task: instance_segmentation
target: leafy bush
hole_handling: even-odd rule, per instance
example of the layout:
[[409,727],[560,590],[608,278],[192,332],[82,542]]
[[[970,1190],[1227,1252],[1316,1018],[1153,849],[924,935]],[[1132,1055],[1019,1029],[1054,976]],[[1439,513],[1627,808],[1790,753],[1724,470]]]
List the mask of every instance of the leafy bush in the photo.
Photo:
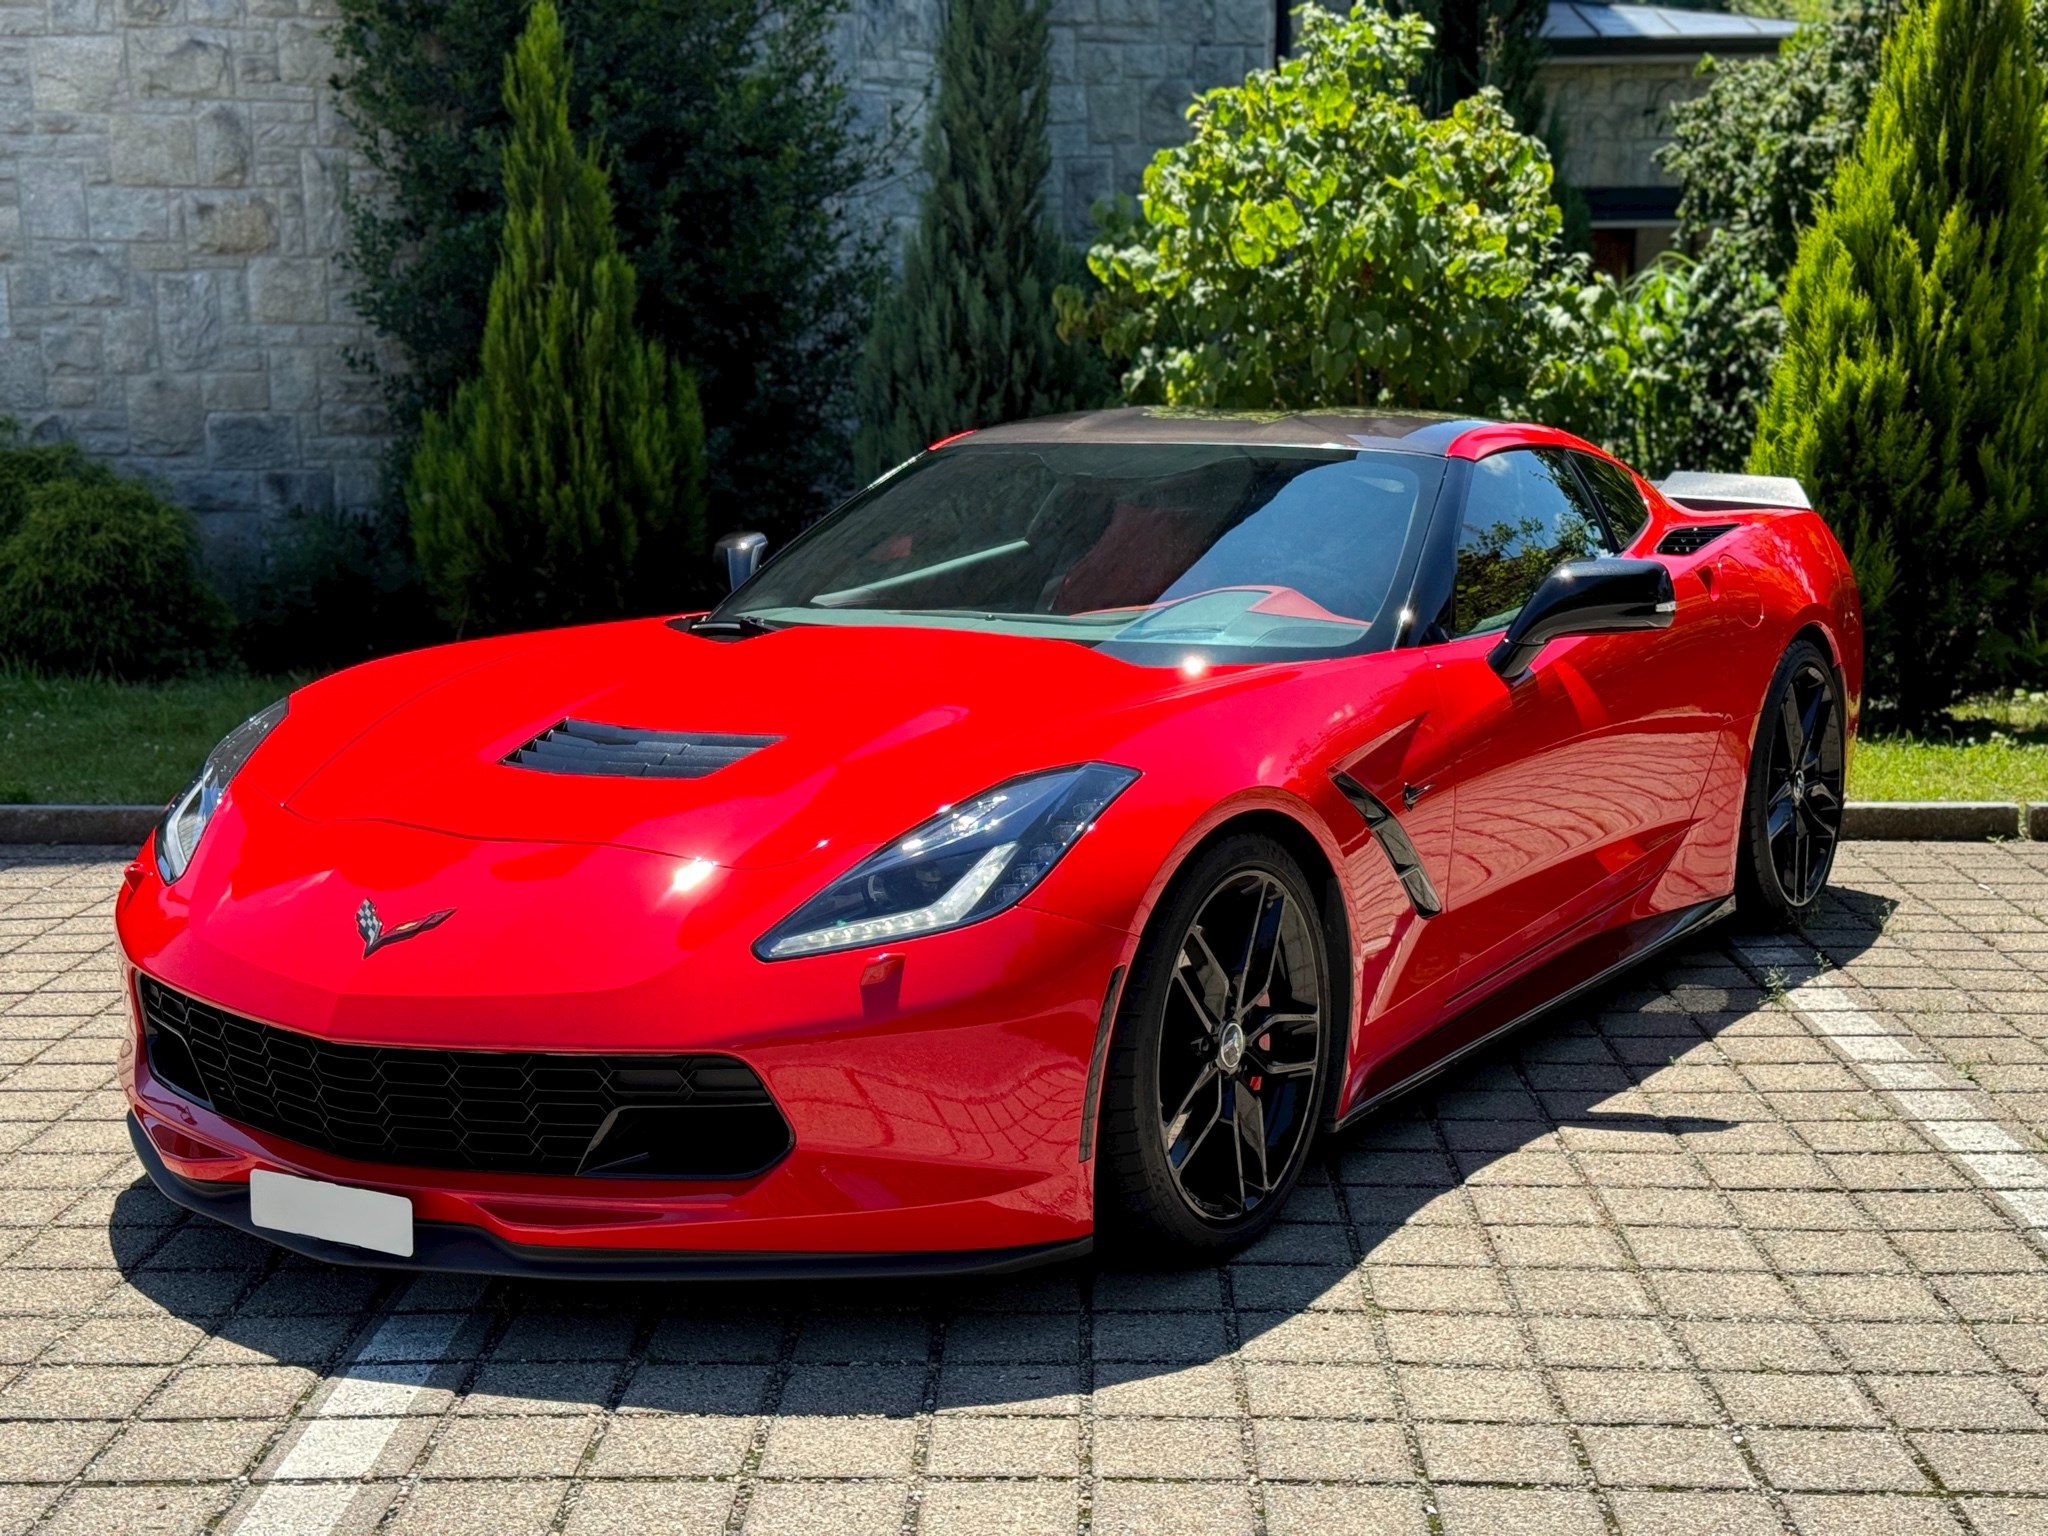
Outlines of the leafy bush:
[[1524,395],[1545,304],[1577,295],[1553,293],[1560,214],[1551,199],[1551,168],[1540,140],[1516,131],[1494,90],[1460,99],[1445,118],[1429,119],[1407,94],[1431,35],[1425,22],[1360,4],[1345,18],[1305,7],[1297,51],[1279,66],[1197,98],[1189,143],[1161,151],[1147,168],[1138,212],[1124,211],[1088,258],[1104,289],[1092,302],[1069,290],[1061,293],[1064,323],[1100,336],[1131,399],[1192,406],[1293,408],[1317,404],[1493,410]]
[[[608,155],[621,248],[638,273],[640,325],[700,381],[706,422],[709,494],[738,523],[792,533],[845,478],[851,379],[879,269],[872,246],[858,234],[852,197],[879,163],[856,128],[834,49],[845,0],[561,0],[575,50],[570,121]],[[345,106],[375,173],[375,189],[349,201],[357,303],[405,362],[386,376],[402,428],[451,403],[456,388],[477,371],[505,202],[499,158],[509,124],[501,94],[503,64],[526,17],[527,0],[339,0]]]
[[1692,406],[1702,387],[1700,367],[1684,342],[1701,301],[1698,267],[1669,252],[1621,286],[1605,281],[1588,282],[1572,301],[1553,305],[1547,312],[1549,333],[1533,380],[1525,414],[1593,440],[1654,479],[1684,466]]
[[406,485],[415,545],[424,576],[459,631],[492,630],[607,618],[659,608],[672,597],[686,555],[703,545],[702,425],[694,382],[654,344],[639,338],[631,323],[638,287],[630,263],[619,253],[604,171],[578,145],[569,125],[567,61],[559,16],[550,0],[540,0],[505,70],[505,93],[513,128],[503,156],[507,211],[477,377],[461,386],[447,415],[428,413]]
[[223,662],[233,617],[199,573],[196,536],[190,515],[138,482],[123,479],[66,449],[0,447],[0,659],[50,672],[90,673],[125,678],[160,678]]
[[880,305],[857,382],[856,475],[867,479],[954,430],[1097,404],[1113,392],[1098,352],[1058,334],[1052,294],[1061,279],[1083,276],[1069,246],[1045,221],[1043,187],[1051,162],[1046,126],[1050,80],[1046,0],[951,0],[938,57],[938,94],[926,130],[924,162],[927,179],[918,225],[907,246],[900,280]]
[[1898,14],[1898,0],[1852,0],[1837,16],[1794,34],[1774,57],[1735,63],[1707,61],[1707,87],[1696,99],[1672,104],[1673,142],[1659,153],[1662,165],[1684,183],[1675,247],[1695,257],[1688,279],[1692,301],[1674,330],[1669,370],[1686,380],[1667,402],[1671,415],[1649,434],[1668,445],[1669,467],[1735,471],[1746,461],[1784,334],[1778,296],[1797,252],[1800,232],[1814,220],[1839,161],[1855,146],[1875,86],[1885,37]]
[[1843,537],[1863,590],[1874,694],[1917,727],[2018,660],[2016,640],[2048,603],[2048,319],[2041,283],[2048,205],[2042,182],[2044,84],[2019,0],[1930,0],[1904,18],[1888,45],[1868,121],[1853,156],[1843,163],[1817,222],[1804,237],[1785,294],[1786,342],[1761,419],[1751,465],[1761,472],[1799,475]]

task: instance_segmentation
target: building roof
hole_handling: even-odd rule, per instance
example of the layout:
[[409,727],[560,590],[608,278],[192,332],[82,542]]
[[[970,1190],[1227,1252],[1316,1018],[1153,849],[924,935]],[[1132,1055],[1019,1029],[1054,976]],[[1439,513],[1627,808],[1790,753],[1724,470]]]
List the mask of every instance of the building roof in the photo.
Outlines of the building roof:
[[1797,22],[1714,11],[1609,3],[1598,0],[1550,0],[1542,35],[1554,57],[1696,56],[1707,53],[1727,55],[1771,53],[1797,29]]

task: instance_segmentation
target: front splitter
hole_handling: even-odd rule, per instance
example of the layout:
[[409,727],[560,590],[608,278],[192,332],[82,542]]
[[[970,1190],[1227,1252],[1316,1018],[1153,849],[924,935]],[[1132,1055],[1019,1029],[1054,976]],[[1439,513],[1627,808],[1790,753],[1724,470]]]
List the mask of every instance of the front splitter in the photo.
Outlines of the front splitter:
[[414,1255],[403,1258],[321,1239],[259,1227],[251,1220],[247,1183],[191,1181],[169,1170],[132,1111],[126,1119],[135,1152],[159,1192],[180,1207],[304,1256],[339,1265],[525,1278],[643,1281],[654,1280],[748,1281],[958,1277],[1005,1274],[1086,1256],[1093,1248],[1092,1236],[1058,1243],[980,1250],[886,1253],[707,1252],[699,1250],[631,1250],[524,1245],[508,1242],[483,1229],[459,1223],[416,1222]]

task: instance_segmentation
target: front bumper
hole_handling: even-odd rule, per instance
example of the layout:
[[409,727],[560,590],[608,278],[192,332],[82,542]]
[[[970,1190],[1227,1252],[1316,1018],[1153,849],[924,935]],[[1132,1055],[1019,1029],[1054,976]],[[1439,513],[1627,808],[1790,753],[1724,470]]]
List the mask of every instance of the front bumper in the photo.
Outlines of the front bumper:
[[435,1271],[509,1277],[591,1280],[823,1280],[998,1275],[1085,1256],[1093,1246],[1089,1237],[1006,1248],[892,1253],[834,1253],[647,1250],[519,1244],[479,1227],[453,1222],[423,1221],[415,1224],[415,1252],[411,1258],[399,1258],[316,1238],[259,1227],[252,1223],[247,1181],[201,1181],[173,1173],[131,1111],[127,1125],[136,1154],[157,1189],[175,1205],[295,1252],[325,1262],[415,1271]]

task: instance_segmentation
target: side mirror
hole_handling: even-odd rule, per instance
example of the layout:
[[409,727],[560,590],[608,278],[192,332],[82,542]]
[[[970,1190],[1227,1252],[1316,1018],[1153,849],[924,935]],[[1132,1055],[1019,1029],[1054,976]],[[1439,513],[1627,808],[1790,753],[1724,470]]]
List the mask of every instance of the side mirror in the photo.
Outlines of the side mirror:
[[755,574],[761,564],[768,542],[765,534],[749,531],[730,533],[718,539],[714,546],[715,553],[722,563],[730,588],[736,590]]
[[1490,665],[1510,682],[1524,675],[1545,645],[1562,637],[1665,629],[1671,625],[1678,609],[1670,573],[1662,563],[1653,560],[1602,558],[1560,563],[1531,596],[1487,658]]

